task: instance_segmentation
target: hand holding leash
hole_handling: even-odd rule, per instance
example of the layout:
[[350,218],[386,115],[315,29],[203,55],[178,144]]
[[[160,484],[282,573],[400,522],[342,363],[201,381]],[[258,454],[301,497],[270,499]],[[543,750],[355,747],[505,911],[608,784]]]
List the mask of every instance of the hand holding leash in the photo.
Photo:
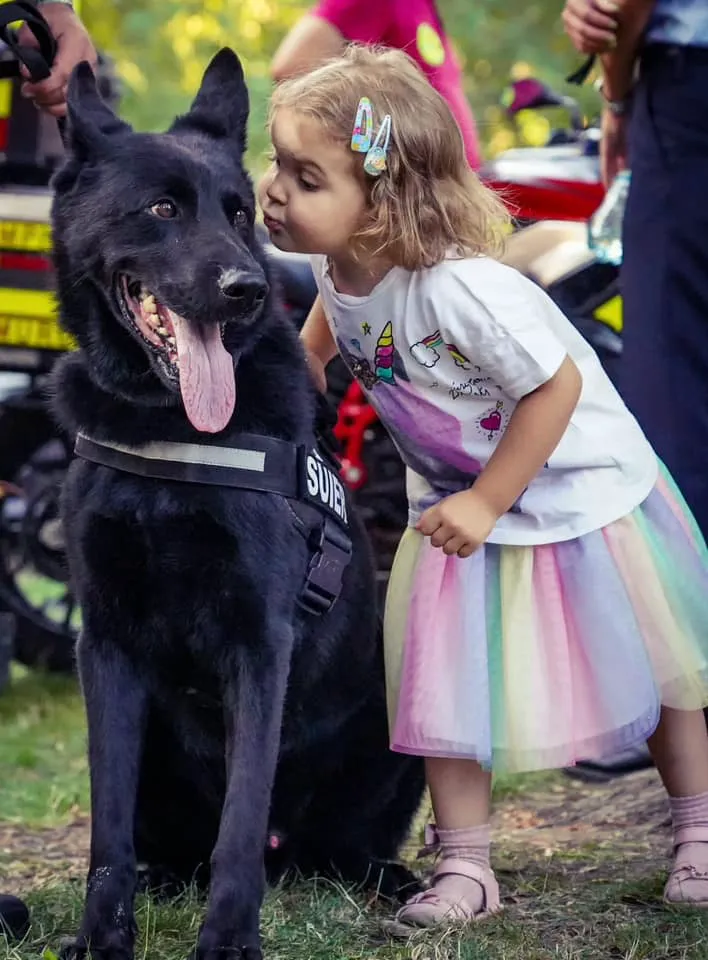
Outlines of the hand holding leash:
[[[75,66],[86,59],[95,69],[97,61],[96,51],[84,26],[69,4],[61,1],[42,3],[41,10],[27,0],[15,0],[9,3],[0,3],[0,34],[18,59],[0,66],[0,76],[19,75],[26,79],[21,91],[24,96],[33,100],[38,107],[59,118],[66,114],[66,94],[69,78]],[[16,37],[8,28],[8,24],[20,20],[25,22]]]
[[[17,59],[0,61],[0,78],[12,77],[24,74],[39,83],[49,77],[57,48],[50,26],[35,6],[26,0],[13,0],[13,2],[0,3],[0,38],[10,49]],[[24,23],[22,29],[18,35],[10,25],[20,21]]]

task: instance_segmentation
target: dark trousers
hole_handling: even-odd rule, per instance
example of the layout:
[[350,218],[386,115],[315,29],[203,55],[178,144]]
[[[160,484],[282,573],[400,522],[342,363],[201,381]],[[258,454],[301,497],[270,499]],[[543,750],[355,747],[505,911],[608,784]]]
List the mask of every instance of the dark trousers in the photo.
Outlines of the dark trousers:
[[619,389],[659,456],[669,468],[694,513],[704,535],[708,538],[708,49],[649,46],[642,57],[641,74],[630,130],[630,161],[632,177],[624,224],[624,260],[621,278],[624,300],[624,350],[619,377]]

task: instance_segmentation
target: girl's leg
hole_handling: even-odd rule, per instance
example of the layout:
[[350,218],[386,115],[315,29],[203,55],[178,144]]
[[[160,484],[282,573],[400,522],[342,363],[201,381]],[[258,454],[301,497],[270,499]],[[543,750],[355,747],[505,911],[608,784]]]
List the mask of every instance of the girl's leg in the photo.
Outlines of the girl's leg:
[[684,711],[662,708],[661,719],[656,731],[649,741],[649,747],[669,796],[673,822],[675,858],[674,865],[665,890],[665,898],[668,902],[708,905],[708,733],[703,711]]
[[482,913],[491,912],[499,908],[499,894],[497,884],[489,864],[490,829],[489,825],[490,807],[491,775],[473,761],[456,759],[430,758],[426,760],[426,773],[436,819],[440,858],[431,890],[410,900],[398,913],[397,921],[407,926],[430,926],[453,921],[467,921]]
[[484,770],[476,761],[468,760],[440,758],[426,758],[426,775],[438,827],[449,830],[488,825],[490,816],[491,782],[491,773]]

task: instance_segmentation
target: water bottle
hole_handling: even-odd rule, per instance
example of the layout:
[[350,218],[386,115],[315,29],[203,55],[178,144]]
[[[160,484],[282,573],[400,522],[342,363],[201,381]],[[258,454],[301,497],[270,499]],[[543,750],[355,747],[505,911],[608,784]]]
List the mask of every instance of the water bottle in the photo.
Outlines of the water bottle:
[[616,177],[610,186],[601,205],[589,221],[588,228],[588,245],[599,261],[619,266],[622,261],[622,224],[631,177],[630,170],[623,170]]

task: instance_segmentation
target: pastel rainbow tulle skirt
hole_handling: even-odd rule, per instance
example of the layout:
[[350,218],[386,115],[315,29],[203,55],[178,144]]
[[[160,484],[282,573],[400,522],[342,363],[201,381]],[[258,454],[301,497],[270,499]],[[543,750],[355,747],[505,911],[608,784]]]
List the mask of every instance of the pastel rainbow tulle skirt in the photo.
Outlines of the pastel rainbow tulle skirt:
[[422,756],[472,758],[495,770],[520,771],[566,766],[583,759],[601,758],[645,740],[656,729],[661,705],[679,709],[698,709],[708,704],[708,550],[684,500],[664,470],[651,494],[633,513],[604,528],[574,540],[541,546],[484,545],[470,558],[447,557],[413,528],[405,531],[392,572],[385,617],[386,663],[392,750]]

